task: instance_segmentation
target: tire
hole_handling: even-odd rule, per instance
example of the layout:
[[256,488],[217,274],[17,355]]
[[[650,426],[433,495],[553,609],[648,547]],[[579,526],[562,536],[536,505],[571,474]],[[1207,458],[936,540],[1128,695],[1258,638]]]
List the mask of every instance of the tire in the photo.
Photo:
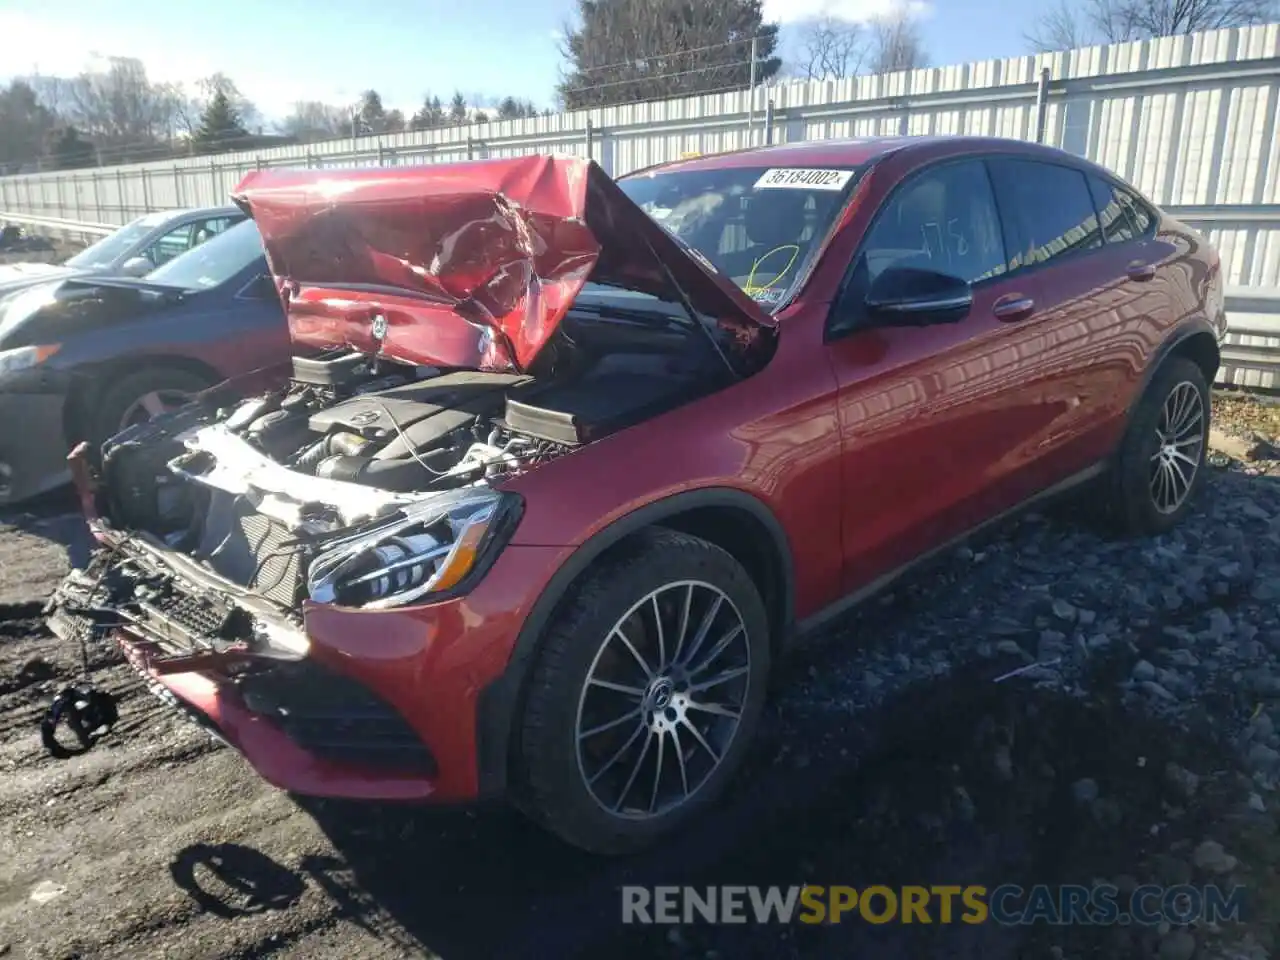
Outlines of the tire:
[[[769,625],[764,604],[748,573],[730,554],[707,541],[657,527],[591,572],[573,591],[548,627],[532,671],[519,728],[518,807],[568,843],[593,853],[618,854],[642,848],[666,836],[716,800],[744,759],[764,705],[770,665]],[[660,610],[664,619],[663,642],[668,668],[658,670],[658,635],[653,619]],[[697,634],[718,596],[716,611],[700,643]],[[619,624],[634,653],[613,632]],[[599,684],[600,680],[626,688],[630,693]],[[638,659],[649,661],[650,678]],[[679,662],[692,668],[692,682]],[[719,712],[727,707],[737,720]]]
[[[1204,481],[1211,410],[1208,386],[1200,366],[1185,358],[1173,356],[1162,363],[1134,410],[1105,486],[1108,527],[1120,536],[1151,536],[1166,532],[1182,521]],[[1173,446],[1161,443],[1161,435],[1175,442]],[[1164,480],[1156,479],[1159,471],[1164,471]],[[1198,422],[1194,417],[1198,402]],[[1165,456],[1157,462],[1164,447]],[[1172,425],[1166,417],[1174,416]]]
[[159,399],[169,410],[178,405],[183,397],[189,397],[207,388],[212,383],[206,378],[179,368],[167,367],[151,367],[126,375],[116,383],[105,385],[98,395],[88,418],[87,439],[96,446],[122,430],[135,411],[140,415],[131,422],[142,422],[156,405],[149,398]]

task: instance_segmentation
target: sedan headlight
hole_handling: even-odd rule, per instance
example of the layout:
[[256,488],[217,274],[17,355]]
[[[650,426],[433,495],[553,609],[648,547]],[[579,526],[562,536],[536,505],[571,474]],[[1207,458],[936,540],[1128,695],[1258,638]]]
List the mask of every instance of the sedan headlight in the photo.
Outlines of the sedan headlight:
[[42,363],[58,351],[60,345],[34,345],[21,347],[0,351],[0,377],[11,375],[34,367]]
[[397,518],[371,531],[330,544],[310,562],[307,577],[308,594],[313,601],[372,609],[400,606],[454,588],[479,566],[511,531],[520,505],[518,496],[471,488],[405,508]]

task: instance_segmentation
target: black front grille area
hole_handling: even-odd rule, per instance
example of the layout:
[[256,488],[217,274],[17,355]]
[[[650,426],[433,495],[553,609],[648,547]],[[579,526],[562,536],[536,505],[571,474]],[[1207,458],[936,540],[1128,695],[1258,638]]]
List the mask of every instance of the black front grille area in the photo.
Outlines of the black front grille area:
[[149,637],[170,653],[188,653],[203,647],[215,648],[248,641],[252,635],[252,626],[246,613],[233,605],[196,597],[173,589],[138,600],[141,626]]
[[268,718],[302,748],[322,758],[338,762],[384,767],[431,776],[436,772],[436,762],[427,747],[398,712],[370,690],[355,681],[325,669],[310,661],[282,663],[237,676],[234,681],[248,710]]

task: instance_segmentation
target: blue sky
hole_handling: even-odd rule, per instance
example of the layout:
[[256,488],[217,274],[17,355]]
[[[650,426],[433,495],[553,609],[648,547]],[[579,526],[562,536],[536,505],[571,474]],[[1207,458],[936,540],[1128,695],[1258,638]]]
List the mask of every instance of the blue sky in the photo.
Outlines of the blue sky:
[[[228,74],[268,117],[284,115],[295,100],[312,99],[338,104],[353,102],[362,90],[375,87],[388,105],[412,111],[428,89],[446,99],[454,90],[494,97],[510,94],[550,107],[560,64],[556,35],[576,5],[572,0],[329,0],[96,0],[0,0],[0,77],[33,72],[68,75],[80,72],[97,56],[123,55],[141,58],[156,79],[190,83],[217,70]],[[908,0],[923,9],[922,25],[930,60],[937,65],[1027,53],[1022,36],[1034,11],[1008,0]],[[863,20],[902,0],[766,0],[766,13],[784,24],[784,49],[798,19],[823,11]]]

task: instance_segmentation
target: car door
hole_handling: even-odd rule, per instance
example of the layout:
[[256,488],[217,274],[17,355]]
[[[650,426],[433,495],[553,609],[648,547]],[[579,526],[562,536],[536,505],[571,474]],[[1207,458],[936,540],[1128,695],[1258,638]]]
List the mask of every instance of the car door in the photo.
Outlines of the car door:
[[[1127,316],[1143,298],[1143,282],[1151,276],[1135,266],[1146,263],[1146,252],[1105,242],[1087,173],[1073,165],[1021,157],[1004,157],[991,160],[990,167],[1010,243],[1035,300],[1035,310],[1019,323],[1017,333],[1023,349],[1035,359],[1034,381],[1046,414],[1039,431],[1029,439],[1028,460],[1023,483],[1031,489],[1047,486],[1101,462],[1116,444],[1140,352],[1121,335]],[[1136,261],[1132,278],[1127,271],[1130,260]]]
[[[1034,312],[1034,293],[1016,258],[1009,256],[991,180],[983,158],[972,156],[936,162],[907,174],[883,202],[866,229],[828,323],[827,348],[838,385],[838,407],[841,432],[842,529],[846,590],[855,591],[1015,504],[1027,493],[1018,479],[1046,418],[1036,381],[1039,361],[1018,329]],[[883,325],[864,307],[877,277],[891,266],[908,266],[950,275],[971,283],[972,305],[959,321],[914,327]]]

